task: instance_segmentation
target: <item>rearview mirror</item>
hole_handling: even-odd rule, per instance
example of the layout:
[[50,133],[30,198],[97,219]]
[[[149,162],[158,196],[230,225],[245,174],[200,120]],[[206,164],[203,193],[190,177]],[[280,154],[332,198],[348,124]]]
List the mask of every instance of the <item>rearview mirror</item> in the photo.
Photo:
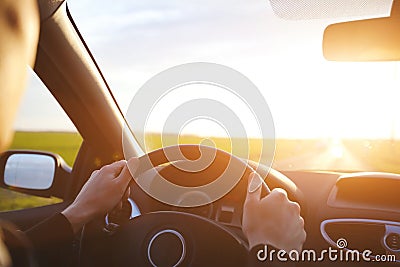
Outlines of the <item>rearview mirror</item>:
[[56,163],[54,158],[48,155],[38,154],[22,154],[14,154],[9,156],[6,161],[4,172],[4,183],[8,186],[26,189],[30,189],[43,190],[50,188],[54,180]]
[[400,0],[394,0],[390,17],[355,21],[333,24],[328,26],[325,30],[323,40],[323,52],[325,59],[333,61],[396,61],[400,60]]

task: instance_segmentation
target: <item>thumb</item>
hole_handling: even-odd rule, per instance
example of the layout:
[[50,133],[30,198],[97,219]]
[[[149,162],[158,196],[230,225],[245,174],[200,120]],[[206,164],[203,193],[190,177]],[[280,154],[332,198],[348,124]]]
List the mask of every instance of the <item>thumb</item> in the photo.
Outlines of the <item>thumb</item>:
[[261,197],[262,187],[262,183],[261,178],[258,173],[254,172],[252,172],[248,177],[248,188],[247,192],[246,201],[259,201]]

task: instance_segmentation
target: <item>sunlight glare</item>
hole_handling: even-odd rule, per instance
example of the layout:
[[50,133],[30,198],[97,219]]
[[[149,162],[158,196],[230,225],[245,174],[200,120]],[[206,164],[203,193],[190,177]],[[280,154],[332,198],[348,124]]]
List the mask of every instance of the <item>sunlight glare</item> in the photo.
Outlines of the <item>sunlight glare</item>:
[[344,149],[342,141],[338,138],[336,138],[332,140],[330,147],[330,153],[333,158],[338,159],[342,158],[343,157],[343,153]]

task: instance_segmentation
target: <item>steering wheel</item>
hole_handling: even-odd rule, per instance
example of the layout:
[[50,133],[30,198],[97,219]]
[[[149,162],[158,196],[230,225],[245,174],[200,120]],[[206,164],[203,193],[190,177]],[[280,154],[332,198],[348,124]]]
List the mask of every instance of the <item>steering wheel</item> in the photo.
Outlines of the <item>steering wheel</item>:
[[[133,264],[139,266],[219,266],[226,265],[241,266],[245,265],[247,252],[247,242],[236,233],[211,219],[188,213],[172,210],[172,206],[187,206],[203,205],[217,200],[230,192],[236,187],[240,187],[243,202],[247,191],[247,176],[258,167],[224,151],[215,148],[198,145],[177,145],[153,151],[139,158],[139,168],[134,174],[133,192],[145,191],[151,201],[162,202],[171,205],[171,210],[163,211],[152,211],[130,220],[110,233],[104,233],[104,220],[98,220],[85,226],[81,240],[81,266],[101,265],[106,266],[129,266]],[[184,174],[186,178],[190,177],[195,179],[187,179],[179,184],[179,178],[172,181],[156,178],[151,184],[141,180],[145,173],[166,164],[170,164]],[[172,193],[167,190],[167,194],[162,194],[164,187],[173,184],[179,188]],[[207,197],[181,198],[188,192],[195,192],[196,196],[205,196]],[[289,189],[289,196],[293,189],[291,183],[280,186]],[[273,180],[282,182],[279,173],[275,173]],[[257,169],[264,175],[268,175],[262,172],[269,171],[265,169]],[[224,187],[225,192],[213,187]],[[98,244],[106,244],[100,250]],[[204,159],[213,159],[207,163]],[[204,183],[211,184],[208,188]],[[232,175],[237,177],[232,181]],[[186,186],[191,186],[196,189],[191,189]],[[198,182],[199,177],[204,178]]]

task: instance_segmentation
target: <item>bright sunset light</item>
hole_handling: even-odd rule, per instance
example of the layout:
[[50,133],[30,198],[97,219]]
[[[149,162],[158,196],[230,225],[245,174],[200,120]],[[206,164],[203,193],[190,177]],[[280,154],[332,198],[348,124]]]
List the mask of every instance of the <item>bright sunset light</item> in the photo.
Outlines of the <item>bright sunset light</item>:
[[[127,108],[134,94],[146,81],[159,72],[176,65],[191,62],[213,62],[226,65],[241,72],[255,83],[264,96],[271,110],[275,123],[277,136],[283,138],[400,138],[400,121],[394,118],[400,111],[395,101],[400,95],[397,89],[400,85],[400,70],[397,62],[377,63],[349,63],[327,62],[322,55],[322,34],[325,27],[336,20],[292,21],[269,15],[273,12],[268,2],[256,0],[246,1],[232,5],[221,1],[207,1],[207,11],[199,11],[193,3],[173,1],[166,3],[156,1],[144,8],[134,2],[124,3],[123,8],[106,2],[93,6],[90,1],[70,1],[69,6],[82,34],[93,52],[123,110]],[[20,129],[43,129],[46,124],[39,120],[30,107],[47,101],[43,96],[30,94],[31,88],[27,93],[36,101],[26,100],[16,127]],[[187,131],[195,134],[220,136],[222,132],[211,126],[204,134],[204,120],[197,128],[193,122]],[[184,99],[197,97],[198,93],[180,93],[168,97],[168,108],[176,107]],[[47,113],[48,119],[63,129],[71,129],[71,124],[59,119],[59,113]],[[154,115],[152,130],[159,131],[166,112],[161,108]],[[250,123],[245,108],[231,101],[237,113]],[[258,136],[256,129],[251,125],[247,127],[251,136]],[[86,16],[84,7],[90,5],[92,10],[90,17]],[[31,80],[31,87],[39,87],[40,83]],[[211,97],[218,97],[209,89]]]

